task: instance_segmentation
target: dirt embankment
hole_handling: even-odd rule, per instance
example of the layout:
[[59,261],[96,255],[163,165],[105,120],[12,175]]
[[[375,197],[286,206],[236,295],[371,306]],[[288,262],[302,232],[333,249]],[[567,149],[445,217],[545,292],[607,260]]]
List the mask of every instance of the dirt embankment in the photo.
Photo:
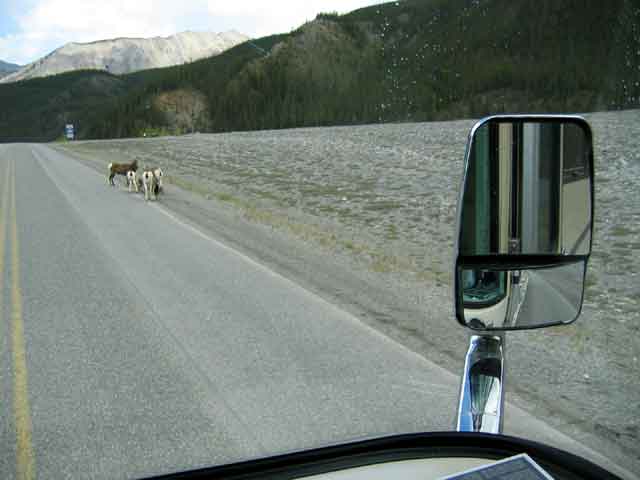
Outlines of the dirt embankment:
[[159,94],[152,99],[153,107],[164,115],[168,130],[174,132],[191,132],[209,129],[210,117],[206,95],[199,91],[194,89],[178,89]]

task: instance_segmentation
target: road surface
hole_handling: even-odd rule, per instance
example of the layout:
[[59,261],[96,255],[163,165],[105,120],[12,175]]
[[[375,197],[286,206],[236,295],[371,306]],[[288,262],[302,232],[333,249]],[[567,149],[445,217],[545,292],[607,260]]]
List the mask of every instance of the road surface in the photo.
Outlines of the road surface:
[[582,264],[578,263],[548,269],[534,270],[527,270],[528,282],[525,295],[519,310],[518,318],[516,322],[516,326],[535,326],[545,322],[552,323],[564,323],[574,321],[578,315],[581,302],[582,291],[579,287],[583,284],[584,268]]
[[[131,478],[239,460],[384,434],[452,428],[459,379],[365,325],[356,318],[180,219],[160,202],[145,202],[142,196],[107,186],[106,177],[47,147],[39,145],[0,145],[0,403],[0,478]],[[544,440],[605,463],[605,459],[512,406],[505,419],[512,433]]]

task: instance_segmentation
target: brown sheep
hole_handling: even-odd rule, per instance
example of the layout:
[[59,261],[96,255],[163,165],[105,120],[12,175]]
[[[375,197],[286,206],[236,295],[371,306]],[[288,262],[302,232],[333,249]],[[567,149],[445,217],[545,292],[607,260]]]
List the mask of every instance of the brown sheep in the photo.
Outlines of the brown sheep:
[[113,186],[115,186],[114,180],[113,180],[116,174],[126,176],[128,171],[132,171],[136,172],[138,168],[137,163],[137,159],[129,164],[109,163],[109,172],[108,183]]

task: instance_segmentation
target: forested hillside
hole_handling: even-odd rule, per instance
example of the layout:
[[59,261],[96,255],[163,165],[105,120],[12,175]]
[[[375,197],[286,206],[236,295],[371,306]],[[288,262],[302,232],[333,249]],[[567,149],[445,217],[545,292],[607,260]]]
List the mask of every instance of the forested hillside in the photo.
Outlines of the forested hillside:
[[52,140],[62,135],[64,124],[71,121],[82,127],[98,122],[104,109],[120,100],[129,88],[133,88],[134,82],[104,72],[90,71],[78,71],[44,78],[40,78],[27,81],[0,85],[0,142],[4,140],[18,140],[41,141]]
[[[538,0],[405,0],[365,8],[342,16],[326,13],[288,34],[258,39],[238,46],[218,56],[190,64],[117,77],[91,73],[106,85],[99,91],[83,88],[72,88],[70,82],[53,77],[41,81],[55,83],[57,87],[20,82],[11,93],[0,85],[0,100],[15,98],[0,114],[0,136],[48,136],[59,131],[65,120],[78,123],[81,138],[102,138],[199,131],[225,131],[323,125],[444,119],[482,116],[489,113],[528,111],[578,112],[627,108],[640,105],[640,2],[633,0],[590,1],[586,0]],[[40,88],[51,90],[44,100],[36,91]]]
[[236,129],[363,122],[447,119],[478,116],[505,111],[582,111],[623,108],[639,104],[640,30],[639,2],[543,1],[521,1],[413,0],[364,9],[342,17],[323,15],[318,22],[303,27],[289,36],[274,55],[249,65],[229,83],[223,96],[222,107],[213,114],[213,129]]

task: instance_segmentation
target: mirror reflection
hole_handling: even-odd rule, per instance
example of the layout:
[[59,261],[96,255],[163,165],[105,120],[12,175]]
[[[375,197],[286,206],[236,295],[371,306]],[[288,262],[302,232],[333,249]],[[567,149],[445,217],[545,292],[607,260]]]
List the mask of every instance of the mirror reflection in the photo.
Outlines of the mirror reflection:
[[495,430],[499,421],[499,417],[502,367],[499,358],[496,357],[492,358],[484,358],[474,362],[470,370],[470,391],[472,420],[474,431],[485,431],[490,432]]
[[585,263],[581,262],[533,270],[502,270],[475,268],[460,268],[459,275],[461,302],[463,306],[464,320],[468,327],[478,330],[529,328],[573,322],[578,316],[582,300]]
[[591,239],[591,214],[590,141],[581,124],[566,122],[514,122],[497,119],[483,124],[476,131],[473,138],[467,167],[459,243],[461,254],[466,256],[501,254],[589,255]]

